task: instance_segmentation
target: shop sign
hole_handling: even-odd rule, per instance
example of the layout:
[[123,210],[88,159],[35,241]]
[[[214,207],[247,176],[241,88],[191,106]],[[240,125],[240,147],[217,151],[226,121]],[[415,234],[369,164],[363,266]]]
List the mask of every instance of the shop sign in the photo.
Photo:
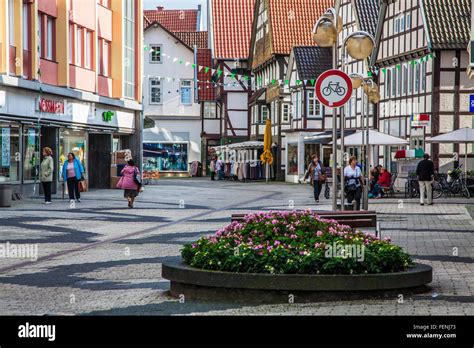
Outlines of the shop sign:
[[65,107],[65,103],[62,101],[53,100],[40,97],[38,100],[37,105],[38,109],[37,110],[44,113],[59,114],[64,114]]
[[470,112],[473,113],[474,113],[474,95],[470,95]]
[[411,116],[411,126],[414,127],[423,127],[430,126],[431,124],[431,119],[429,114],[415,114]]
[[111,122],[112,120],[113,115],[114,117],[114,112],[110,111],[106,111],[102,113],[102,118],[104,122]]

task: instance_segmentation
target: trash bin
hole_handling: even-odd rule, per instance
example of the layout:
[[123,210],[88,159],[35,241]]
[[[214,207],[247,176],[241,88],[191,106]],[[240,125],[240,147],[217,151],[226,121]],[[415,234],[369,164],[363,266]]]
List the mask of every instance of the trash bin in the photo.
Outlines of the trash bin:
[[12,185],[10,184],[0,184],[0,207],[11,207],[12,197]]

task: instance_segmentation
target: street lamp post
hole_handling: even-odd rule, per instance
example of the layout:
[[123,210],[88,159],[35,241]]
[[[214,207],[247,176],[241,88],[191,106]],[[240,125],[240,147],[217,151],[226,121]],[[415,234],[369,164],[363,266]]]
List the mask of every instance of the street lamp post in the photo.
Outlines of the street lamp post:
[[[313,40],[321,47],[332,47],[333,55],[333,68],[338,69],[338,56],[337,52],[338,46],[338,37],[342,30],[342,18],[339,16],[334,8],[330,8],[327,12],[318,19],[313,29]],[[346,47],[348,53],[353,59],[358,60],[366,59],[372,52],[375,46],[375,40],[369,33],[362,31],[357,31],[347,36],[343,41],[342,47],[343,53],[341,66],[343,71],[345,64],[344,59]],[[337,211],[337,115],[337,108],[333,108],[332,135],[333,149],[333,156],[332,171],[333,175],[332,198],[332,209]],[[344,176],[343,172],[344,166],[344,114],[341,109],[340,129],[341,127],[341,154],[342,158],[341,179],[341,210],[344,210]]]
[[365,78],[358,74],[351,74],[350,76],[353,82],[353,89],[363,88],[362,99],[362,109],[361,107],[362,115],[362,147],[365,170],[365,183],[364,190],[363,209],[368,211],[368,197],[370,173],[369,159],[370,147],[369,131],[370,127],[369,120],[369,109],[370,103],[376,104],[380,101],[380,96],[377,84],[370,78]]

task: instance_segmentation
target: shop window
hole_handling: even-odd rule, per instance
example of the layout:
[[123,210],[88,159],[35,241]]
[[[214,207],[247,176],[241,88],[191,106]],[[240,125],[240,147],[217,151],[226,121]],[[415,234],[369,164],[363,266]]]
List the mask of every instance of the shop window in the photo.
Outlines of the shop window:
[[191,91],[191,81],[189,80],[183,80],[182,82],[181,80],[180,90],[181,100],[181,104],[189,105],[192,104]]
[[39,179],[40,150],[39,149],[39,133],[38,128],[34,127],[25,127],[23,133],[23,181],[34,181]]
[[149,82],[150,88],[150,104],[161,104],[162,102],[162,88],[161,79],[157,78],[150,78]]
[[296,144],[288,144],[287,149],[288,153],[287,154],[287,167],[288,169],[287,174],[290,175],[298,175],[298,145]]
[[14,182],[20,180],[20,156],[19,131],[19,127],[12,127],[9,125],[4,125],[0,124],[0,152],[1,156],[0,163],[0,182]]
[[153,171],[157,170],[163,172],[188,172],[188,144],[184,143],[143,143],[143,157],[144,171]]
[[73,153],[77,159],[81,162],[87,174],[87,134],[85,131],[68,129],[60,129],[59,155],[58,180],[61,181],[63,180],[62,175],[62,169],[63,165],[67,159],[68,153]]
[[151,63],[162,63],[162,46],[160,45],[151,45],[150,62]]

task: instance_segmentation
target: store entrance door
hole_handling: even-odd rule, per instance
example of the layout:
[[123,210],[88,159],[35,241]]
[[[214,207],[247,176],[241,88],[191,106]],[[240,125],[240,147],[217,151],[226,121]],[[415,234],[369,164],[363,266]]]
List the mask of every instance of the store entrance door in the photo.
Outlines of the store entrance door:
[[88,179],[89,187],[92,188],[101,189],[110,188],[111,182],[111,178],[110,174],[111,170],[112,134],[99,134],[89,133],[89,168]]
[[[57,170],[58,162],[57,139],[58,133],[57,128],[53,127],[46,127],[42,126],[41,129],[41,159],[43,159],[42,150],[44,147],[48,147],[52,149],[53,154],[52,156],[55,169],[53,172],[53,185],[51,185],[51,190],[52,194],[57,194],[57,187],[56,183],[58,179],[58,175],[59,171]],[[40,185],[40,193],[43,193],[42,185]]]

